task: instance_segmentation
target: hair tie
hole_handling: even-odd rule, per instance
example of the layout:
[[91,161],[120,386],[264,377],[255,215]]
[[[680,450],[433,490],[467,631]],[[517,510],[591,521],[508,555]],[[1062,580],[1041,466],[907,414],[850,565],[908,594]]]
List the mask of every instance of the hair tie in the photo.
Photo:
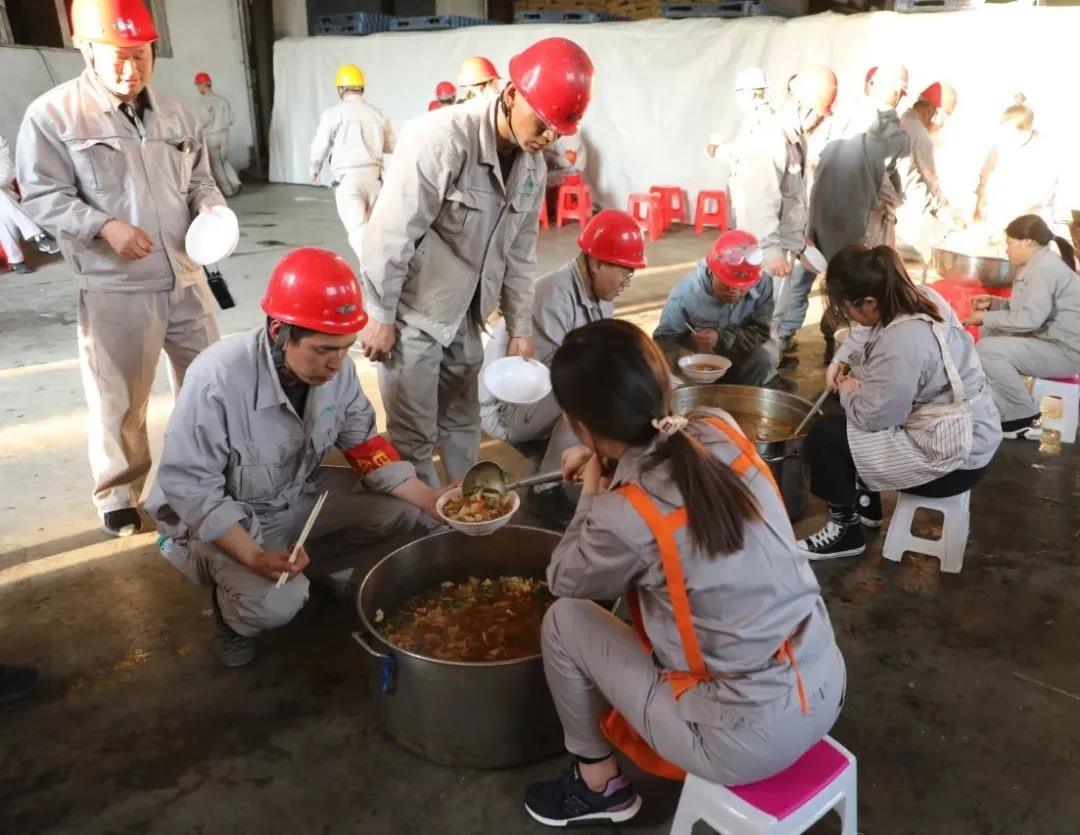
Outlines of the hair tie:
[[657,419],[653,419],[651,423],[660,433],[666,437],[670,437],[676,433],[686,428],[689,422],[686,417],[679,415],[668,415]]

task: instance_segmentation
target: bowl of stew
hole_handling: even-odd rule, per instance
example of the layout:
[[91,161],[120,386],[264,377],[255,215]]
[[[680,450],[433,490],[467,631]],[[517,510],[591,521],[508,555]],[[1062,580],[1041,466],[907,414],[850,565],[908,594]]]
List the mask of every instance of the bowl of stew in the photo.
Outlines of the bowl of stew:
[[500,497],[496,491],[481,490],[467,496],[463,495],[461,487],[457,486],[446,492],[437,500],[436,509],[440,517],[453,529],[470,536],[484,536],[490,534],[508,524],[520,505],[520,496],[513,490]]
[[678,364],[681,372],[691,381],[699,383],[712,383],[721,378],[731,367],[732,361],[725,357],[713,354],[692,354],[679,359]]

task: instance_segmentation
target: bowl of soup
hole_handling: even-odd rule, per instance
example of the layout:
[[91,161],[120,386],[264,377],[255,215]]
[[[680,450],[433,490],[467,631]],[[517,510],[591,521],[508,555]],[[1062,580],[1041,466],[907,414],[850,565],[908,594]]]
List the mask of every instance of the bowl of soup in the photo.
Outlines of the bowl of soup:
[[678,365],[681,373],[693,382],[702,383],[712,383],[721,378],[731,367],[732,361],[725,357],[713,354],[693,354],[679,358]]

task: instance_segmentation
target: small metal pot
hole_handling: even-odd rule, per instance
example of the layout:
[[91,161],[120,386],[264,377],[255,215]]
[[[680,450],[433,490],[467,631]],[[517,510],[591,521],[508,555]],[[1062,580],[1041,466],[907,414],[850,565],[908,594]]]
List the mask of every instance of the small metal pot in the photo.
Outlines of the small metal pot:
[[[813,407],[812,403],[793,394],[756,387],[736,385],[701,385],[680,387],[673,394],[673,406],[676,413],[686,414],[705,407],[719,408],[734,414],[766,417],[790,423],[797,426]],[[809,472],[800,454],[805,435],[782,440],[754,442],[759,455],[769,467],[780,488],[790,518],[796,522],[805,515],[809,496]]]
[[358,594],[358,609],[364,629],[353,636],[367,650],[371,688],[387,732],[408,750],[440,764],[473,768],[508,768],[540,760],[563,750],[563,733],[545,679],[540,655],[512,661],[478,663],[445,661],[410,653],[388,642],[381,634],[376,612],[392,615],[411,595],[430,589],[442,582],[513,575],[543,580],[551,554],[561,537],[556,533],[532,527],[509,525],[488,536],[472,538],[455,531],[437,533],[408,544],[385,557],[365,577]]
[[968,254],[947,248],[947,244],[940,244],[932,248],[931,266],[944,278],[976,280],[986,287],[998,288],[1011,286],[1013,278],[1013,270],[1009,260],[985,254],[980,255]]

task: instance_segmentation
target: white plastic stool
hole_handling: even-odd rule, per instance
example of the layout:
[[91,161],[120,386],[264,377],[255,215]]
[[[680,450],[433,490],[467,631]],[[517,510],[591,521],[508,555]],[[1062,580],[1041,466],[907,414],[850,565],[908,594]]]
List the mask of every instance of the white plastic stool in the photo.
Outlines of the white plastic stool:
[[1032,390],[1032,396],[1041,410],[1042,399],[1047,396],[1059,399],[1062,405],[1062,415],[1061,419],[1042,417],[1041,424],[1043,428],[1057,430],[1061,436],[1061,442],[1070,444],[1075,443],[1080,422],[1080,377],[1061,379],[1051,379],[1035,378]]
[[[896,508],[888,530],[883,548],[883,556],[891,561],[900,562],[905,551],[911,551],[939,558],[941,572],[957,573],[961,571],[969,532],[970,514],[970,491],[955,496],[944,498],[930,498],[899,491]],[[911,531],[915,513],[920,508],[940,511],[943,516],[942,534],[940,539],[932,540],[919,537]]]
[[857,835],[857,769],[855,757],[832,738],[825,737],[785,771],[765,780],[732,788],[713,783],[692,775],[687,776],[681,795],[670,835],[691,835],[694,824],[701,820],[724,835],[801,835],[831,810],[836,810],[842,821],[842,835]]

